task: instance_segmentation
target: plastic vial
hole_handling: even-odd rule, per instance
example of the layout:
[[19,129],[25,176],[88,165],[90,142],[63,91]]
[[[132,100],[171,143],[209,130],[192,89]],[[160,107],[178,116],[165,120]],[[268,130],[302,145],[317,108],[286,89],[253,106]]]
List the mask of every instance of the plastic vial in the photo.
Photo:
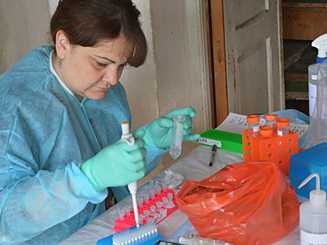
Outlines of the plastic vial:
[[260,126],[260,119],[259,115],[248,115],[247,118],[247,122],[248,128],[250,135],[255,136],[258,134]]
[[265,121],[266,121],[265,125],[270,126],[274,129],[276,128],[276,125],[278,116],[274,114],[266,114],[265,117]]
[[310,192],[310,200],[302,203],[300,207],[300,229],[301,245],[327,245],[327,213],[326,192],[320,189],[320,178],[318,174],[315,173],[310,175],[302,182],[298,188],[301,188],[309,182],[312,178],[316,177],[316,189]]
[[289,127],[289,120],[286,118],[280,118],[278,119],[277,120],[277,135],[280,136],[288,135],[290,130]]
[[170,147],[170,151],[169,152],[172,158],[175,160],[180,156],[182,151],[183,133],[183,126],[184,116],[178,116],[173,118],[174,124],[173,142],[172,143]]

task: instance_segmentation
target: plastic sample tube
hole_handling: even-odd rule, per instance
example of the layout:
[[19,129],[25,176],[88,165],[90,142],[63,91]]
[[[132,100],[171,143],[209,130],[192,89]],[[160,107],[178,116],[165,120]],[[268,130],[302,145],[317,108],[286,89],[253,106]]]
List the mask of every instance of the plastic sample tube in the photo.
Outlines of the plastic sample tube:
[[173,141],[170,147],[170,151],[169,152],[172,158],[175,160],[181,155],[182,151],[183,133],[183,126],[184,116],[178,116],[174,118],[173,117],[174,125],[174,136]]
[[247,121],[248,129],[250,133],[252,136],[256,136],[258,134],[260,125],[260,119],[259,115],[257,115],[251,114],[253,115],[248,115],[247,117]]
[[267,126],[271,126],[272,128],[276,128],[276,124],[278,116],[275,114],[266,114],[265,116],[266,124]]
[[280,136],[286,135],[289,134],[290,129],[289,128],[289,120],[286,118],[279,118],[277,121],[277,135]]

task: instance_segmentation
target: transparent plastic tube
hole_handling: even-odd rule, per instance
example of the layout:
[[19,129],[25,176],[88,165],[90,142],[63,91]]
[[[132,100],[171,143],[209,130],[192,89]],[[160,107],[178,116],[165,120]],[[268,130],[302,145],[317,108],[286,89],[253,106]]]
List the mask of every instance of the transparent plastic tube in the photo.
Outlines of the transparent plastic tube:
[[289,126],[289,120],[286,118],[279,118],[277,121],[277,135],[279,136],[283,136],[289,134],[290,129]]
[[175,160],[181,155],[182,151],[183,132],[183,126],[184,116],[178,116],[174,118],[173,117],[174,125],[174,136],[173,141],[170,147],[170,151],[169,152],[172,158]]
[[265,125],[272,127],[274,130],[276,127],[276,125],[278,116],[275,114],[265,114],[265,118],[266,122]]
[[249,132],[251,136],[257,136],[259,131],[260,125],[260,119],[259,115],[256,115],[252,114],[247,116],[247,123]]

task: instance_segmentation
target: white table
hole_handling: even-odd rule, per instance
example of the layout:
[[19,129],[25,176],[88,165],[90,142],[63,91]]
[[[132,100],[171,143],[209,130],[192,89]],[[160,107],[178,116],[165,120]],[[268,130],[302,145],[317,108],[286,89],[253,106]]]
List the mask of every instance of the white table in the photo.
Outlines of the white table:
[[[216,157],[215,162],[212,167],[208,167],[208,163],[210,158],[210,151],[202,147],[197,147],[187,156],[179,160],[169,168],[172,170],[183,175],[187,179],[200,180],[212,174],[218,170],[229,164],[242,161],[242,155],[232,154],[222,151],[218,151]],[[125,199],[98,217],[90,223],[72,235],[60,244],[66,245],[81,244],[79,245],[88,244],[95,244],[99,239],[112,234],[112,230],[115,212],[119,209],[119,205],[123,205],[123,202],[129,201]],[[300,245],[298,228],[296,229],[282,240],[273,245]]]

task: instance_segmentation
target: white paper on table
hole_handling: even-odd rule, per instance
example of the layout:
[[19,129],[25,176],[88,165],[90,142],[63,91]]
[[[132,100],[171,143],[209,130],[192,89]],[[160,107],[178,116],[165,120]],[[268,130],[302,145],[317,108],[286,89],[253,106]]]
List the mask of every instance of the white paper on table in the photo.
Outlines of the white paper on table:
[[[235,113],[229,113],[229,114],[226,118],[217,128],[217,129],[225,131],[240,133],[242,133],[243,130],[247,128],[247,120],[246,122],[247,117],[248,116]],[[299,138],[300,136],[301,138],[308,128],[308,125],[302,124],[300,124],[290,123],[290,130],[298,134]]]

